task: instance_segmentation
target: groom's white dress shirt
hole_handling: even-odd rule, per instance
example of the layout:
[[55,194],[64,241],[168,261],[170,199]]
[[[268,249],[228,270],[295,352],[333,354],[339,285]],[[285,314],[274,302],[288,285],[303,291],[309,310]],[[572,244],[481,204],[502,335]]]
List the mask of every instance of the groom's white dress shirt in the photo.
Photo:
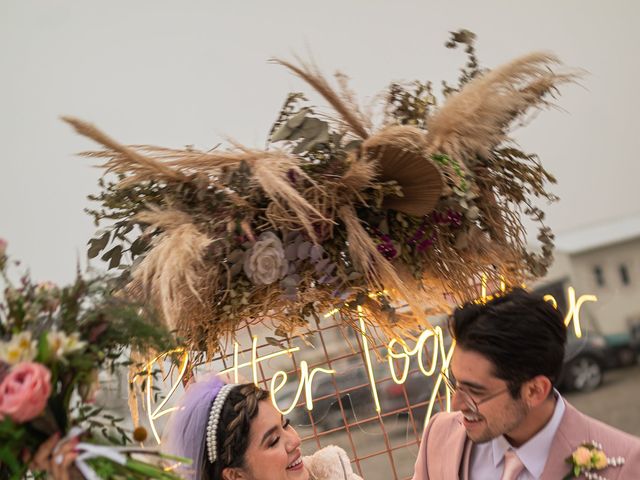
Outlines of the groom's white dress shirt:
[[500,480],[503,471],[505,452],[510,449],[516,453],[526,468],[517,476],[517,480],[536,480],[541,477],[550,451],[551,445],[564,413],[565,409],[564,401],[558,392],[556,392],[556,404],[553,415],[546,425],[531,439],[517,449],[511,446],[503,435],[488,442],[474,445],[471,455],[469,474],[471,480]]

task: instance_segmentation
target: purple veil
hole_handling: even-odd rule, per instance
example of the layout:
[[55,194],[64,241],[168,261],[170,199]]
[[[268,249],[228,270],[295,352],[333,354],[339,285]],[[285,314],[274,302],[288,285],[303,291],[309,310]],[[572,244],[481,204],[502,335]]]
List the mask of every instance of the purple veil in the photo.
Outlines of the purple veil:
[[190,480],[201,480],[205,464],[206,450],[205,433],[212,404],[216,396],[225,383],[220,377],[213,375],[207,375],[202,379],[190,384],[183,395],[163,432],[162,449],[165,453],[189,458],[193,460],[192,466],[181,467],[177,473]]

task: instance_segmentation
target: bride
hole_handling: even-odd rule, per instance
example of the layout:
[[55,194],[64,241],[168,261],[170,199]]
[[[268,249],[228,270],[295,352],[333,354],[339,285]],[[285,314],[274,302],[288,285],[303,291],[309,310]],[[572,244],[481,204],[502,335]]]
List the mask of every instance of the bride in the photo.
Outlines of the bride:
[[330,446],[322,449],[310,456],[303,457],[300,450],[301,440],[295,430],[273,405],[267,392],[250,383],[240,385],[226,384],[218,377],[213,377],[193,383],[189,386],[168,424],[163,441],[163,450],[168,453],[194,459],[191,467],[183,467],[179,473],[186,478],[193,480],[363,480],[354,473],[346,453],[340,447]]

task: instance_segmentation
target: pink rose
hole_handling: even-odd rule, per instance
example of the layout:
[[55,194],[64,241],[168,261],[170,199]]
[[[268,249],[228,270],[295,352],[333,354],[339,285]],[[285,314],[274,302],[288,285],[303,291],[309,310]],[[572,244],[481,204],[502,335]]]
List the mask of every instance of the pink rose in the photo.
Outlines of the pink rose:
[[44,409],[51,392],[51,386],[50,382],[51,374],[49,370],[41,364],[30,362],[22,362],[13,367],[2,381],[0,385],[0,418],[7,416],[17,423],[23,423],[40,415]]
[[572,456],[573,456],[574,463],[580,467],[589,467],[591,460],[591,451],[585,447],[582,446],[575,450]]

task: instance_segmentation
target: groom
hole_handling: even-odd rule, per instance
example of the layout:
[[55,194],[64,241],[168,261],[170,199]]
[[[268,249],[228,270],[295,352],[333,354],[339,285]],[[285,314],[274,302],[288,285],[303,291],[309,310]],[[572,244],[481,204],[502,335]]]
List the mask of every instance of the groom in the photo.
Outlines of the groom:
[[[553,386],[561,371],[567,334],[561,314],[542,298],[522,290],[515,290],[484,304],[470,303],[455,311],[449,326],[457,343],[452,359],[448,377],[443,374],[443,379],[453,394],[453,413],[440,413],[434,416],[425,429],[415,467],[414,480],[445,480],[458,479],[481,480],[561,480],[571,471],[571,465],[565,461],[586,441],[598,442],[607,458],[624,457],[624,465],[610,465],[594,472],[609,480],[640,479],[640,439],[615,429],[581,413],[564,400]],[[595,462],[602,466],[605,459],[590,455],[586,450],[579,450],[573,458],[582,463]]]

